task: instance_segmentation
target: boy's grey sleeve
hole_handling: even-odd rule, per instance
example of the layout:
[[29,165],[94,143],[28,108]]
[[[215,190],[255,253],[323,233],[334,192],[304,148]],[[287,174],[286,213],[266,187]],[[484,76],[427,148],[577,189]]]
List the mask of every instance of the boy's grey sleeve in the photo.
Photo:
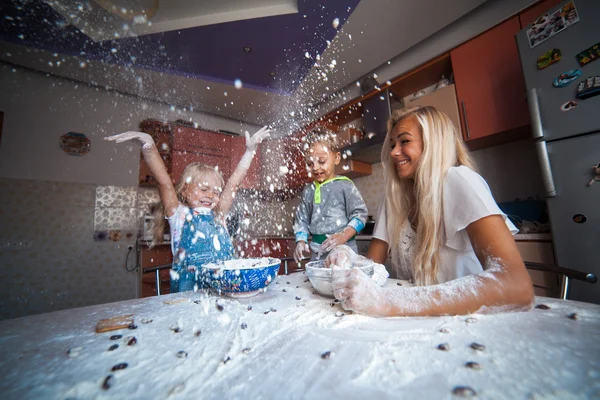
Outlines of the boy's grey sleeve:
[[308,186],[303,191],[302,197],[300,203],[297,208],[293,227],[295,235],[295,242],[304,241],[308,243],[309,230],[310,222],[310,217],[312,209],[312,200],[310,197],[310,191]]
[[359,191],[356,187],[353,182],[352,182],[345,191],[346,201],[346,211],[349,221],[348,225],[355,229],[359,233],[364,228],[368,213],[367,207]]

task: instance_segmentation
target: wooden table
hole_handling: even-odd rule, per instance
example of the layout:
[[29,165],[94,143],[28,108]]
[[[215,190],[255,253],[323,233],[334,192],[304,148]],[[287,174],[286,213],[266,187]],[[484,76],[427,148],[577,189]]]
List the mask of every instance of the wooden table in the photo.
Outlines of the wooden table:
[[[551,308],[490,315],[374,319],[346,312],[333,300],[316,295],[302,272],[279,277],[266,293],[247,299],[218,298],[223,311],[216,306],[217,297],[188,292],[61,311],[0,322],[0,391],[3,399],[62,399],[113,398],[117,399],[184,398],[294,399],[298,398],[397,399],[450,399],[456,387],[471,387],[482,399],[600,398],[600,305],[538,297],[537,302]],[[123,314],[134,314],[136,328],[97,334],[94,330],[97,320]],[[111,371],[119,363],[128,363],[125,369]],[[101,387],[110,374],[110,388]],[[109,338],[117,333],[124,336],[115,340]],[[137,343],[128,346],[134,336]],[[386,285],[397,285],[391,279]]]

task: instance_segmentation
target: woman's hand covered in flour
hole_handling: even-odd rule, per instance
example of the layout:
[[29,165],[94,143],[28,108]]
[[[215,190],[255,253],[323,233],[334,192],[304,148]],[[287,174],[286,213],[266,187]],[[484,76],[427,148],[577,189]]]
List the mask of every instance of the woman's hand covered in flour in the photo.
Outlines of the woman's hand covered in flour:
[[326,267],[330,267],[334,265],[341,267],[350,267],[355,259],[356,259],[357,255],[349,246],[345,245],[339,245],[332,250],[328,255],[324,263]]
[[270,132],[273,131],[267,127],[269,126],[265,126],[258,131],[254,135],[250,136],[248,132],[245,132],[246,143],[246,147],[247,151],[255,152],[259,144],[266,139],[270,137]]
[[127,141],[133,141],[137,142],[141,144],[143,149],[150,149],[155,144],[154,141],[150,135],[142,132],[129,131],[124,133],[123,133],[106,137],[104,137],[104,140],[109,141],[114,141],[117,143],[121,143]]
[[344,244],[350,240],[356,231],[353,229],[348,227],[343,230],[334,234],[330,235],[321,245],[321,252],[325,253],[329,252],[336,247]]
[[309,245],[305,242],[303,241],[299,241],[294,252],[294,259],[298,264],[304,257],[305,252],[310,254],[310,249]]
[[341,301],[343,308],[349,310],[362,314],[375,316],[377,314],[376,310],[381,306],[381,289],[374,283],[372,279],[359,269],[344,269],[334,266],[332,273],[332,285],[335,298]]

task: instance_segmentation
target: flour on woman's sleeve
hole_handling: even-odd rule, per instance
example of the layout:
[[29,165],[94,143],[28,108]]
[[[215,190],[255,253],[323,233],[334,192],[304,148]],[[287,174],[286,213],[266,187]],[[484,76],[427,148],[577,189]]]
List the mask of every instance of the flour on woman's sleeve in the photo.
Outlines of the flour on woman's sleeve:
[[446,245],[456,250],[465,251],[472,249],[471,244],[465,228],[472,223],[490,215],[499,215],[503,217],[510,231],[514,234],[519,231],[499,208],[494,199],[487,182],[477,173],[465,166],[451,167],[445,176],[443,199],[443,206],[446,241]]

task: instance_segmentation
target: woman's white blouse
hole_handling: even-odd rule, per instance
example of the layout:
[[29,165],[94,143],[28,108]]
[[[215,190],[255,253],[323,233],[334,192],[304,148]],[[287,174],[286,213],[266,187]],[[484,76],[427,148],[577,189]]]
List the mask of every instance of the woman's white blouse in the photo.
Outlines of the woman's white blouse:
[[[497,205],[485,180],[477,173],[465,166],[450,167],[445,177],[443,197],[443,215],[445,240],[440,255],[440,264],[438,272],[438,279],[440,283],[483,271],[482,267],[473,250],[466,228],[470,224],[489,215],[501,215],[512,234],[516,234],[518,230]],[[390,245],[390,251],[395,251],[400,265],[394,265],[400,279],[412,279],[411,261],[415,247],[416,234],[409,224],[405,223],[398,241],[395,245],[389,244],[386,226],[386,208],[384,202],[380,208],[373,237],[384,241]]]

